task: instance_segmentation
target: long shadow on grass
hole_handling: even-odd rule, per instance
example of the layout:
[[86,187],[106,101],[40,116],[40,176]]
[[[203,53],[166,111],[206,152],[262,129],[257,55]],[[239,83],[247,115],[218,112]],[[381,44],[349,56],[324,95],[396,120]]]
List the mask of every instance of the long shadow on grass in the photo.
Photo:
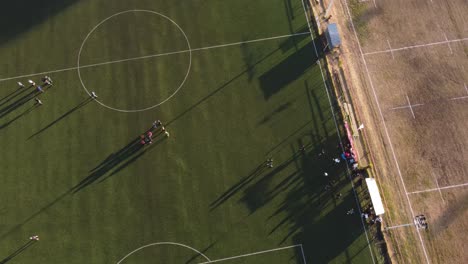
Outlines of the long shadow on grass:
[[277,93],[282,89],[303,75],[307,70],[309,68],[316,63],[317,57],[315,54],[313,43],[309,41],[309,43],[289,56],[281,62],[259,77],[260,85],[266,100]]
[[252,72],[255,70],[252,68],[259,64],[278,51],[280,49],[276,49],[271,52],[260,59],[257,62],[253,63],[254,62],[249,62],[250,65],[247,65],[247,68],[238,74],[228,81],[223,84],[219,87],[211,92],[196,103],[191,106],[178,115],[167,123],[167,125],[169,125],[182,117],[186,114],[194,109],[201,104],[222,90],[227,87],[240,77],[247,73]]
[[30,107],[14,118],[7,122],[1,125],[0,126],[0,130],[5,128],[12,124],[12,123],[16,121],[22,117],[26,115],[33,110],[39,106],[37,104]]
[[97,180],[101,179],[101,181],[113,175],[114,175],[128,166],[133,162],[159,144],[160,144],[167,139],[161,135],[158,137],[152,145],[144,147],[139,144],[140,138],[136,138],[118,151],[112,154],[90,171],[89,175],[74,186],[44,206],[20,223],[16,225],[8,231],[4,233],[0,236],[0,241],[12,233],[18,230],[25,224],[29,222],[68,196],[79,191],[93,183]]
[[[207,95],[191,106],[178,115],[167,123],[168,125],[176,121],[195,108],[206,101],[213,96],[227,87],[244,74],[248,74],[249,81],[251,80],[255,74],[255,67],[267,59],[274,54],[279,51],[284,51],[285,48],[289,49],[294,42],[298,41],[297,38],[301,39],[304,36],[309,36],[307,35],[301,35],[297,36],[293,36],[283,41],[280,46],[264,56],[258,59],[256,59],[252,53],[247,50],[247,45],[241,45],[241,50],[243,55],[243,59],[246,66],[246,68],[238,74],[231,79],[227,81],[219,87],[211,92]],[[303,31],[303,28],[299,29]]]
[[0,17],[0,33],[0,45],[2,45],[8,41],[29,30],[48,19],[48,18],[66,8],[79,0],[50,0],[46,1],[28,0],[18,0],[16,1],[2,1],[2,8],[4,11]]
[[[216,243],[216,241],[211,243],[210,244],[202,250],[200,250],[200,253],[195,254],[189,259],[184,263],[186,264],[195,263],[199,263],[204,262],[207,260],[200,254],[206,255],[206,252],[213,247]],[[198,260],[201,259],[201,261]]]
[[160,134],[159,136],[152,145],[146,146],[140,144],[141,139],[139,137],[133,140],[124,147],[118,151],[110,155],[102,162],[90,171],[89,175],[72,188],[74,194],[79,191],[98,180],[101,182],[110,177],[116,174],[128,166],[142,156],[145,152],[166,140],[166,137]]
[[50,123],[43,128],[38,131],[30,136],[29,138],[28,136],[28,140],[40,134],[60,121],[77,110],[83,107],[93,100],[91,99],[93,98],[87,98],[71,109],[63,114],[55,120]]
[[12,92],[1,99],[0,100],[0,106],[2,106],[17,97],[29,90],[30,91],[28,88],[18,88]]
[[265,172],[266,171],[270,169],[266,167],[267,163],[263,162],[254,169],[246,176],[227,190],[222,194],[215,200],[210,204],[210,211],[214,210],[215,209],[221,205],[234,195],[240,190],[251,182],[258,176]]
[[[336,147],[336,138],[332,137],[319,145],[310,147],[304,152],[298,151],[296,147],[291,146],[291,157],[279,166],[283,173],[278,172],[265,175],[244,189],[240,201],[244,202],[252,215],[261,208],[266,207],[275,199],[280,199],[273,203],[277,207],[275,211],[267,217],[266,222],[274,224],[270,231],[270,235],[277,233],[282,234],[283,238],[279,241],[279,245],[292,243],[297,244],[302,244],[309,262],[318,263],[327,263],[344,253],[347,263],[351,261],[352,257],[357,252],[349,252],[349,248],[362,233],[359,216],[355,215],[346,215],[346,211],[355,206],[352,193],[346,191],[340,199],[336,195],[349,183],[347,178],[343,176],[345,169],[344,164],[335,165],[331,159],[339,153]],[[297,252],[297,262],[302,264],[302,252]],[[326,149],[326,155],[316,156],[322,149]],[[328,172],[329,176],[325,177],[322,172]]]
[[7,104],[0,109],[0,118],[4,117],[5,116],[19,108],[30,101],[37,96],[38,92],[39,91],[34,90],[30,90],[30,92],[24,95],[15,101],[11,103]]
[[[361,260],[367,257],[364,250],[368,250],[368,244],[362,238],[363,229],[358,215],[347,215],[346,212],[351,208],[356,208],[353,194],[349,187],[349,180],[345,175],[346,168],[345,163],[335,164],[333,160],[340,154],[337,135],[321,127],[321,122],[330,122],[331,112],[324,112],[322,116],[317,113],[321,108],[314,103],[313,96],[319,97],[318,89],[315,95],[311,95],[310,102],[317,120],[309,122],[307,128],[309,133],[294,134],[295,144],[289,139],[289,148],[276,152],[275,156],[283,156],[285,152],[289,153],[289,157],[282,160],[275,160],[275,168],[269,169],[253,177],[248,175],[230,188],[210,205],[219,207],[235,197],[239,197],[237,201],[246,205],[250,215],[266,207],[273,207],[273,212],[265,218],[265,226],[271,226],[269,235],[281,236],[278,245],[291,244],[302,244],[307,261],[313,263],[327,263],[334,260],[349,263],[357,258]],[[297,263],[303,263],[301,249],[296,252]],[[324,172],[328,173],[328,177],[324,176]],[[337,195],[342,192],[341,198]],[[305,145],[305,149],[300,148]]]
[[2,260],[1,259],[0,264],[4,264],[8,262],[14,258],[15,257],[22,253],[22,252],[26,250],[31,246],[33,245],[38,241],[34,240],[29,240],[29,241],[20,247],[8,256]]

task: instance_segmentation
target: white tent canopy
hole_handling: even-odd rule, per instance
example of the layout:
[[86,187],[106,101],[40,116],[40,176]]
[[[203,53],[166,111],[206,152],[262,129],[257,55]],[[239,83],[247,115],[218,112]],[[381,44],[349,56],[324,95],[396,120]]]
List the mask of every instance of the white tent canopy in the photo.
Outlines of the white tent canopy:
[[374,210],[376,214],[377,215],[381,215],[385,213],[385,212],[377,184],[374,178],[366,178],[366,184],[367,184],[370,195]]

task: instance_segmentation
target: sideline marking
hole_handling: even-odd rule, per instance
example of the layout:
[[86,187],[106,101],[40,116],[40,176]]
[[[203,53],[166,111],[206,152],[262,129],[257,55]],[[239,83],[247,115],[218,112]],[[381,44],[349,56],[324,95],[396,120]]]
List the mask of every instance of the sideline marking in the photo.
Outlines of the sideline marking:
[[[319,59],[316,61],[319,66],[324,86],[326,90],[328,100],[331,110],[335,126],[340,144],[342,140],[335,115],[329,91],[328,90],[328,86],[326,83],[323,72],[321,64]],[[307,22],[315,53],[318,58],[319,58],[316,46],[313,34],[311,30],[311,26],[306,8],[305,7],[304,0],[301,0]],[[362,213],[360,209],[360,205],[354,185],[350,173],[349,164],[347,164],[347,174],[350,181],[352,187],[355,200],[359,214],[360,215]],[[369,238],[366,227],[362,218],[363,217],[359,217],[361,222],[362,227],[365,232],[365,235],[367,242],[372,261],[375,264],[375,262]],[[342,150],[344,153],[344,149],[341,143],[340,145]]]
[[[415,214],[413,209],[402,174],[399,163],[397,159],[395,151],[388,130],[383,114],[382,109],[379,102],[368,67],[357,33],[355,27],[354,22],[353,22],[347,1],[343,1],[345,2],[346,9],[350,18],[350,22],[356,39],[361,56],[367,75],[376,104],[378,108],[381,121],[383,125],[385,134],[389,144],[399,177],[403,187],[404,192],[406,195],[406,199],[413,219],[415,218]],[[427,263],[430,263],[428,254],[423,240],[420,231],[416,227],[416,231]]]
[[307,263],[304,252],[303,245],[301,244],[300,243],[302,255],[303,256],[304,264],[308,264]]
[[301,244],[296,244],[298,245],[295,245],[284,247],[267,250],[250,253],[236,256],[219,259],[213,260],[209,260],[206,262],[202,262],[197,264],[204,264],[220,262],[222,261],[229,260],[246,257],[256,255],[267,253],[271,252],[278,251],[291,248],[302,246]]
[[152,243],[142,246],[141,247],[136,249],[129,253],[116,263],[117,264],[119,264],[131,255],[138,251],[147,247],[149,247],[159,245],[174,245],[184,247],[196,252],[197,253],[202,256],[209,261],[211,261],[208,257],[201,252],[191,247],[180,243],[170,242],[155,242],[157,243]]
[[462,184],[452,185],[443,187],[430,189],[418,191],[409,192],[406,194],[417,194],[427,192],[438,191],[448,189],[461,187],[468,186],[468,183],[464,183]]
[[[22,75],[4,78],[0,79],[0,82],[10,80],[28,77],[47,74],[61,72],[86,68],[104,65],[117,63],[136,60],[157,57],[177,54],[190,52],[190,50],[183,50],[177,51],[164,53],[154,54],[142,56],[111,61],[99,63],[85,65],[78,67],[77,66],[73,67],[66,68],[41,72]],[[311,34],[308,32],[301,32],[297,33],[277,36],[257,39],[239,42],[231,43],[191,49],[192,52],[197,51],[225,47],[237,45],[257,42],[278,39],[290,37],[301,36],[299,35]]]
[[440,45],[449,43],[467,41],[468,39],[468,38],[463,38],[461,39],[457,39],[449,40],[438,42],[436,42],[425,44],[416,45],[403,47],[390,50],[384,50],[371,52],[363,53],[362,54],[366,56],[368,55],[372,55],[376,54],[385,53],[396,51],[406,50],[411,49],[423,47],[433,46],[436,45]]

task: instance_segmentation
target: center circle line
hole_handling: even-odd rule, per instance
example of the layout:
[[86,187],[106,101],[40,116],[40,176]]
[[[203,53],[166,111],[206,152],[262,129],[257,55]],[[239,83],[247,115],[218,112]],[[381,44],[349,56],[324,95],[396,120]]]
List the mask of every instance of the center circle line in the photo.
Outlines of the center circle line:
[[[154,11],[141,9],[135,9],[133,10],[128,10],[116,13],[106,18],[96,25],[87,35],[83,41],[81,45],[80,49],[78,53],[77,66],[77,71],[80,82],[83,88],[90,97],[91,95],[90,91],[86,87],[82,78],[80,70],[81,68],[92,67],[91,65],[80,66],[80,60],[82,51],[85,44],[88,39],[95,30],[101,25],[108,20],[116,16],[127,13],[132,12],[143,12],[155,14],[160,16],[168,20],[177,27],[184,37],[187,43],[188,49],[182,52],[177,50],[174,54],[181,53],[189,52],[189,64],[184,78],[177,89],[169,96],[162,101],[152,106],[146,108],[136,109],[121,109],[109,106],[100,101],[95,98],[93,99],[101,105],[109,109],[121,112],[140,112],[149,110],[161,105],[171,99],[182,87],[185,83],[187,79],[190,72],[192,61],[192,51],[190,43],[187,36],[180,26],[174,21],[170,18],[160,13]],[[136,58],[132,58],[119,61],[114,61],[114,63],[132,60]],[[162,56],[162,54],[155,55],[148,55],[149,57],[153,57]],[[101,63],[93,66],[109,64],[109,62],[105,63]],[[147,56],[143,56],[142,58]]]
[[203,257],[209,262],[211,262],[211,258],[210,260],[206,255],[199,251],[191,247],[180,243],[170,242],[154,242],[156,243],[151,243],[140,247],[136,249],[129,253],[117,262],[116,264],[120,264],[127,258],[138,251],[148,247],[160,245],[174,245],[179,246],[190,249],[191,250],[197,253]]

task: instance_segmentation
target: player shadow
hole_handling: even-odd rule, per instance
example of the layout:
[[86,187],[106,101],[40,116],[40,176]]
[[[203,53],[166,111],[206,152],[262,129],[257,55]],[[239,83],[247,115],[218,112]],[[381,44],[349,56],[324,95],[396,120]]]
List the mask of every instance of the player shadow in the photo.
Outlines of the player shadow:
[[1,106],[9,102],[15,98],[19,96],[29,90],[27,89],[29,88],[18,88],[12,92],[4,97],[0,99],[0,106]]
[[262,120],[258,122],[258,125],[263,125],[267,123],[272,120],[275,116],[288,109],[292,104],[291,102],[287,102],[282,104],[272,111],[271,112],[271,113],[265,116]]
[[282,89],[300,77],[313,65],[315,65],[318,58],[315,53],[313,42],[311,41],[303,47],[292,54],[263,74],[259,78],[260,85],[265,99],[266,101]]
[[91,184],[103,176],[117,166],[123,162],[143,148],[144,146],[140,144],[140,138],[138,137],[133,140],[123,148],[116,152],[110,155],[102,162],[97,166],[91,170],[89,175],[72,188],[74,194],[75,193],[81,190],[87,186]]
[[35,244],[36,240],[29,240],[29,241],[20,247],[15,251],[8,256],[2,260],[1,259],[0,264],[4,264],[8,262],[20,254],[31,246]]
[[[51,0],[47,1],[27,0],[21,0],[17,1],[2,1],[2,8],[9,11],[4,13],[0,16],[0,35],[0,46],[15,38],[19,35],[42,23],[51,18],[54,14],[58,13],[79,0]],[[15,27],[11,26],[12,21],[14,21]]]
[[266,162],[263,162],[251,171],[248,175],[243,178],[238,182],[232,186],[211,203],[210,204],[210,211],[213,211],[241,190],[258,176],[268,170]]
[[8,104],[0,109],[0,118],[4,117],[5,116],[14,111],[28,102],[35,98],[39,92],[35,90],[33,90],[31,91],[25,95],[24,95],[15,101],[9,104]]
[[91,102],[93,99],[89,97],[81,102],[77,105],[63,114],[55,120],[50,123],[35,133],[30,136],[27,140],[28,140],[40,134],[60,121],[65,118],[69,115]]
[[[106,159],[91,170],[89,175],[84,179],[77,184],[60,195],[56,198],[39,209],[27,218],[13,227],[11,229],[0,235],[0,241],[14,232],[18,230],[27,223],[31,221],[38,216],[52,207],[59,202],[66,198],[68,195],[73,194],[84,188],[90,184],[94,182],[101,177],[106,173],[112,170],[112,165],[116,166],[120,165],[117,169],[113,171],[111,175],[113,175],[126,167],[131,164],[128,159],[126,162],[117,162],[116,157],[123,158],[131,152],[130,148],[134,147],[135,142],[139,143],[140,139],[139,137],[129,143],[124,147],[113,155],[111,155]],[[153,144],[147,147],[144,147],[143,153],[150,151],[154,147],[159,144],[163,142],[168,138],[161,136],[155,139]],[[141,155],[137,156],[140,157]]]
[[[200,250],[200,253],[198,253],[194,254],[191,258],[186,261],[185,264],[195,263],[199,263],[207,261],[205,260],[207,259],[203,258],[202,254],[205,255],[207,254],[205,253],[215,245],[217,241],[214,242],[210,243],[210,245],[209,245],[202,250]],[[198,260],[201,259],[202,259],[202,261]]]
[[9,121],[1,125],[0,126],[0,130],[5,128],[12,124],[14,122],[26,115],[33,110],[39,106],[40,105],[36,105],[38,104],[34,105],[25,110],[25,111]]
[[138,137],[133,140],[124,147],[118,151],[110,155],[103,161],[95,167],[89,171],[89,175],[78,183],[72,188],[72,192],[76,193],[81,190],[98,180],[101,182],[116,174],[127,167],[153,148],[162,143],[168,138],[160,134],[156,139],[155,137],[153,144],[149,145],[142,145],[140,142],[142,138]]

